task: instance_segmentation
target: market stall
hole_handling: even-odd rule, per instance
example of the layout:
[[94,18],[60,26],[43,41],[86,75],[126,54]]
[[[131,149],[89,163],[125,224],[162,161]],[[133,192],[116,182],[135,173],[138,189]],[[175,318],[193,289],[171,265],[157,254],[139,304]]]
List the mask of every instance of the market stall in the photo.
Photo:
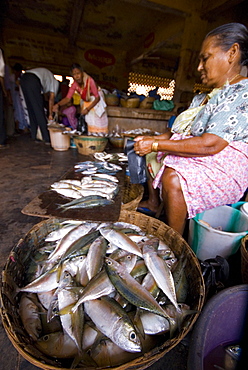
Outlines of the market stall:
[[116,127],[117,124],[122,131],[131,130],[139,128],[145,128],[162,133],[166,131],[169,119],[174,113],[170,111],[166,111],[150,109],[134,108],[128,108],[117,106],[108,106],[107,111],[109,123],[109,132],[113,131]]

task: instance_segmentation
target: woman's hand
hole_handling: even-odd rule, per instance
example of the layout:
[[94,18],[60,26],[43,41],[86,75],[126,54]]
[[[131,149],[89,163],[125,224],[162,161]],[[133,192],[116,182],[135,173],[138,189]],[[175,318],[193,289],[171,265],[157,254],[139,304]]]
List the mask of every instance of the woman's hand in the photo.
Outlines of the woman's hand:
[[81,110],[81,114],[83,115],[87,115],[89,113],[89,109],[87,108],[85,108]]
[[139,136],[134,139],[135,143],[134,144],[134,150],[138,155],[143,156],[151,152],[152,152],[152,145],[154,141],[154,137],[152,136]]
[[59,109],[59,105],[58,104],[54,104],[56,105],[53,105],[52,111],[56,113],[57,113]]

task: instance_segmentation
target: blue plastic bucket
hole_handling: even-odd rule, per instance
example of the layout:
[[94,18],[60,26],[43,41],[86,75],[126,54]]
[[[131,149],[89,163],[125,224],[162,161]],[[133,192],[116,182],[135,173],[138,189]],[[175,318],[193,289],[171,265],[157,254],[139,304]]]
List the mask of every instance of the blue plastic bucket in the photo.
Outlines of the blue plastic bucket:
[[[228,369],[224,364],[225,355],[224,348],[230,344],[247,344],[245,340],[246,339],[245,328],[247,324],[248,296],[248,285],[243,284],[231,287],[223,290],[212,297],[205,305],[199,317],[193,330],[190,342],[187,369],[192,370]],[[237,367],[240,369],[245,367]]]
[[248,217],[237,209],[229,206],[220,206],[222,207],[217,207],[196,215],[189,223],[189,233],[188,242],[198,258],[203,261],[209,258],[214,258],[218,255],[227,258],[231,255],[237,252],[241,244],[241,240],[248,232]]

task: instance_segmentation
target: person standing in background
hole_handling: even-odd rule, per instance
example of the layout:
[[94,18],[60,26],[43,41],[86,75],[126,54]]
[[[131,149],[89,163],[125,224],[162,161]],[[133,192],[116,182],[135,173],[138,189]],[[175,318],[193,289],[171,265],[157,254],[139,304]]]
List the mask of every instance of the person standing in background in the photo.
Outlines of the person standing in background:
[[49,94],[48,109],[48,119],[52,120],[53,117],[52,108],[54,104],[55,96],[57,95],[59,87],[59,83],[54,77],[52,72],[45,68],[35,68],[26,71],[20,78],[20,83],[27,107],[30,121],[30,125],[31,135],[32,139],[36,141],[38,127],[40,127],[42,137],[46,144],[50,145],[50,137],[49,132],[47,128],[47,119],[44,108],[44,98],[43,94]]
[[92,77],[88,75],[78,63],[73,63],[70,69],[74,81],[69,90],[65,98],[64,98],[54,105],[53,110],[54,112],[58,112],[59,107],[68,104],[76,91],[79,94],[81,99],[80,106],[81,104],[81,115],[84,116],[88,127],[88,134],[102,133],[107,134],[108,132],[108,117],[106,111],[106,104],[104,99],[104,95],[100,87],[96,83]]
[[4,76],[5,66],[2,49],[0,47],[0,149],[3,149],[7,147],[6,142],[6,133],[4,121],[3,104],[3,96],[7,96],[4,83]]
[[14,110],[13,101],[11,81],[11,70],[9,66],[5,63],[4,83],[5,85],[6,95],[3,100],[4,104],[4,116],[6,133],[7,137],[12,137],[15,133],[15,129]]
[[28,122],[25,115],[24,108],[22,102],[24,98],[21,96],[20,79],[20,78],[22,74],[23,66],[19,63],[15,63],[13,67],[12,68],[12,73],[10,77],[11,81],[11,91],[13,103],[14,111],[14,115],[16,132],[18,133],[25,132],[29,132],[28,126],[29,126]]

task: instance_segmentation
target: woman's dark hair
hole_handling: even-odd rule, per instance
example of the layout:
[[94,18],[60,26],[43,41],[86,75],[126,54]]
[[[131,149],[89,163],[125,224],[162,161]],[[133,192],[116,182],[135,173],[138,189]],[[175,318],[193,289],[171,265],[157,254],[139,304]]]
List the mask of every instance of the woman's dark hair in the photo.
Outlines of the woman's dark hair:
[[82,73],[83,71],[83,69],[80,64],[77,63],[73,63],[70,68],[70,72],[71,72],[75,69],[79,69]]
[[216,37],[216,45],[221,47],[224,51],[228,51],[234,43],[238,43],[240,47],[241,58],[240,61],[241,65],[248,65],[248,31],[246,27],[242,24],[238,23],[229,23],[218,27],[211,31],[206,35],[205,39],[209,37]]
[[14,70],[18,72],[20,72],[24,69],[23,68],[22,64],[18,63],[15,63],[13,67],[11,68]]

